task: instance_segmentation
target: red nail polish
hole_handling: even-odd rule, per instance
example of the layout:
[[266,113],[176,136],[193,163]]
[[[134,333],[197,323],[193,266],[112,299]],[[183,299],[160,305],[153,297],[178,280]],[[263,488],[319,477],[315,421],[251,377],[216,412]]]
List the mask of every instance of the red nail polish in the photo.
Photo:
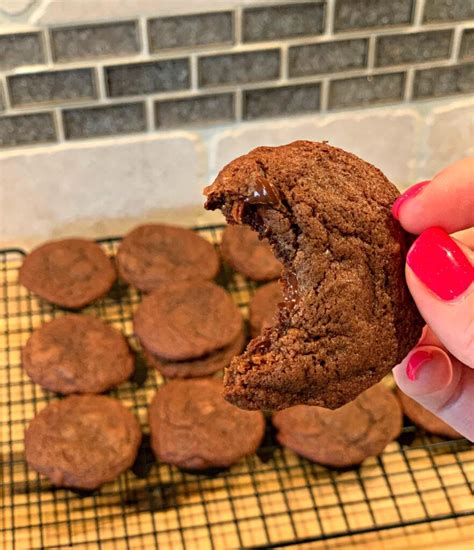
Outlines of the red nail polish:
[[398,220],[399,218],[399,212],[402,205],[408,200],[412,198],[420,192],[431,180],[426,180],[428,181],[423,181],[412,186],[406,191],[396,199],[392,206],[391,211],[394,218]]
[[437,226],[426,230],[419,236],[410,249],[407,256],[407,263],[419,279],[440,298],[446,301],[453,300],[465,292],[474,280],[474,268],[454,240],[442,229]]
[[419,350],[421,351],[415,351],[410,357],[406,369],[406,373],[409,380],[414,381],[416,378],[416,371],[426,362],[431,360],[433,356],[430,352]]

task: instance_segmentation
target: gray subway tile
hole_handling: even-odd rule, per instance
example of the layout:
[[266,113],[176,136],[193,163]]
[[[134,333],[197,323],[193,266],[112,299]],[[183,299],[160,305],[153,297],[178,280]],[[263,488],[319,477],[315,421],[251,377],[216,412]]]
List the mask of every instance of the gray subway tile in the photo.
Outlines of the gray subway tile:
[[140,51],[140,44],[137,32],[137,24],[133,21],[129,21],[76,27],[62,28],[51,30],[51,42],[54,60],[59,62],[64,61],[107,57],[112,56],[117,56],[136,53]]
[[169,59],[153,62],[142,63],[111,66],[105,68],[105,76],[108,95],[112,97],[146,94],[176,90],[188,89],[190,85],[190,79],[189,60],[186,58],[179,59]]
[[423,22],[438,22],[464,20],[474,18],[474,0],[426,0],[423,17]]
[[153,19],[148,22],[148,27],[150,51],[154,52],[164,49],[211,45],[229,43],[233,43],[233,16],[232,12],[217,12],[193,15],[166,17]]
[[4,70],[9,69],[23,65],[32,65],[44,63],[44,57],[43,42],[39,32],[31,32],[29,33],[20,33],[16,34],[0,35],[0,70]]
[[132,103],[127,104],[88,108],[71,109],[63,111],[63,120],[65,135],[66,139],[78,139],[102,136],[142,132],[146,130],[145,107],[143,103]]
[[416,71],[414,82],[414,98],[419,99],[446,96],[457,94],[466,94],[474,92],[474,62],[461,65],[446,67],[421,70]]
[[322,34],[324,27],[324,16],[325,4],[319,3],[304,3],[288,4],[266,7],[260,7],[245,9],[243,13],[242,30],[244,42],[254,42],[277,39]]
[[403,98],[405,77],[404,73],[392,73],[387,74],[336,80],[330,82],[329,97],[329,108],[334,109],[363,106],[381,103],[388,103],[398,101]]
[[155,123],[157,127],[169,127],[199,125],[205,125],[222,122],[231,121],[235,119],[234,108],[234,95],[231,93],[219,94],[172,100],[161,101],[155,102]]
[[367,51],[368,43],[367,39],[357,39],[353,40],[344,40],[307,45],[291,47],[289,51],[289,76],[294,77],[317,74],[328,73],[365,67],[367,63]]
[[52,113],[37,113],[35,114],[8,116],[0,117],[0,146],[4,147],[56,141],[56,135],[54,122]]
[[244,119],[248,120],[269,117],[301,114],[320,110],[320,83],[301,85],[272,88],[244,91]]
[[378,27],[382,27],[398,25],[405,25],[411,22],[414,6],[414,0],[336,0],[334,19],[334,27],[335,31],[340,31]]
[[203,87],[208,87],[225,84],[244,84],[250,82],[262,81],[275,79],[279,77],[280,69],[280,51],[277,49],[259,50],[241,53],[209,56],[199,58],[198,62],[199,72],[199,85]]
[[90,99],[96,97],[96,92],[93,74],[91,69],[75,69],[75,70],[43,72],[8,77],[8,83],[10,94],[10,99],[13,106],[19,106],[59,101],[60,102],[75,101],[83,99]]
[[474,28],[472,29],[465,29],[463,33],[462,38],[460,53],[460,58],[464,60],[465,59],[469,59],[474,58]]
[[376,53],[375,57],[377,66],[387,66],[408,63],[424,62],[431,60],[445,59],[449,58],[451,50],[452,36],[453,32],[450,28],[449,30],[430,31],[415,33],[381,36],[377,38],[376,47]]

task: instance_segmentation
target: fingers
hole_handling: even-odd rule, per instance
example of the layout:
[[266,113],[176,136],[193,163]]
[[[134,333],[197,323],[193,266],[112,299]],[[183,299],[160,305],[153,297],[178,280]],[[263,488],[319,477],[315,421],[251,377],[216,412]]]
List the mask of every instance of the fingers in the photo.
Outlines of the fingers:
[[396,200],[391,210],[394,216],[408,232],[418,234],[430,227],[439,226],[449,233],[469,228],[474,225],[474,156],[457,162],[436,175],[431,181],[415,185],[410,188]]
[[474,369],[469,368],[437,346],[422,345],[415,348],[402,363],[393,369],[394,378],[401,390],[452,426],[460,433],[470,440],[474,441],[474,408],[472,404],[472,397],[474,393]]
[[414,243],[407,256],[406,277],[408,286],[419,310],[431,330],[448,350],[453,355],[463,363],[474,368],[474,253],[469,248],[453,239],[439,228],[432,228],[425,231]]

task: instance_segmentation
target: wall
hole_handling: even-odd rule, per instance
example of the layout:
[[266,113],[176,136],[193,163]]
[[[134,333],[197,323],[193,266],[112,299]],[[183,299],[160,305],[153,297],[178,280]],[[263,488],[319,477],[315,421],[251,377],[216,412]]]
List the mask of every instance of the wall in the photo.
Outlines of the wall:
[[446,164],[474,150],[474,0],[337,0],[292,2],[237,0],[155,2],[151,0],[0,0],[0,242],[30,244],[51,236],[77,233],[98,235],[123,232],[141,219],[165,219],[193,223],[208,217],[201,210],[201,189],[225,162],[259,144],[275,145],[297,139],[323,139],[352,151],[381,167],[400,187],[429,177]]

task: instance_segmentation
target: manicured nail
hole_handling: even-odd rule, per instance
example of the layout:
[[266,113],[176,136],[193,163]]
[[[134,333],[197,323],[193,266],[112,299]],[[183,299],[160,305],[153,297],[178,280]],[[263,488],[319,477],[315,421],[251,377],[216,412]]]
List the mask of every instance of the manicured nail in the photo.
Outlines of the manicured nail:
[[426,230],[418,237],[410,249],[407,256],[407,263],[419,279],[442,300],[449,301],[458,297],[466,291],[474,280],[474,268],[454,240],[442,229],[437,226]]
[[421,192],[424,187],[431,181],[429,180],[423,181],[412,186],[406,191],[396,199],[391,209],[393,217],[398,220],[399,218],[399,212],[402,205],[408,200],[412,198]]
[[414,381],[416,380],[416,373],[419,368],[425,363],[431,360],[433,356],[430,352],[424,351],[415,351],[410,357],[406,367],[406,373],[409,380]]

